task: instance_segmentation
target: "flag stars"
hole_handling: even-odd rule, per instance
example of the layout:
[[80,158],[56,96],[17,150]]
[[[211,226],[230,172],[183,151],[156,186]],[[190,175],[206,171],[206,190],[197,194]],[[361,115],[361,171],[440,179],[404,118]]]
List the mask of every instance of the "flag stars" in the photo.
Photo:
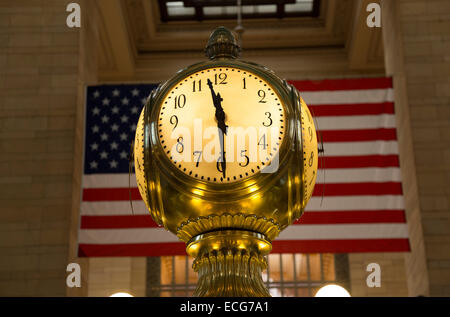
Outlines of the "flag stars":
[[114,97],[118,97],[120,95],[120,91],[116,88],[117,89],[113,90],[112,94]]
[[122,104],[124,105],[128,105],[129,103],[129,99],[127,99],[126,97],[122,99]]
[[104,151],[100,153],[100,158],[103,159],[107,159],[108,157],[108,153]]
[[129,120],[128,116],[124,115],[121,117],[121,121],[124,123],[128,122],[128,118]]
[[97,169],[98,167],[98,163],[96,161],[92,161],[91,163],[90,161],[90,168],[93,169]]
[[111,127],[111,129],[113,132],[117,132],[119,130],[119,126],[117,124],[113,124]]
[[108,123],[109,119],[109,117],[105,115],[101,118],[103,124],[104,123]]
[[142,98],[141,100],[142,104],[145,104],[147,102],[147,98]]
[[127,152],[123,151],[120,153],[120,158],[123,159],[127,159],[128,157],[128,156]]
[[137,96],[139,95],[139,91],[136,87],[133,91],[132,89],[132,96],[136,97]]
[[116,106],[114,106],[111,110],[113,114],[118,114],[119,112],[119,108]]
[[105,133],[104,132],[101,136],[101,140],[103,141],[107,141],[109,136]]
[[98,150],[98,144],[96,143],[94,143],[90,145],[92,151],[94,151]]
[[137,114],[139,109],[138,108],[137,106],[133,106],[131,109],[131,113],[133,114]]
[[106,106],[108,106],[110,104],[110,100],[108,98],[104,98],[102,101],[102,104]]
[[111,150],[117,150],[118,148],[118,144],[115,142],[111,143],[110,146]]
[[93,115],[99,115],[100,113],[100,109],[96,107],[92,110]]
[[94,133],[98,133],[99,131],[99,127],[96,125],[95,124],[92,128],[92,132]]
[[109,163],[111,168],[117,168],[118,162],[114,160],[111,160],[113,161],[109,161],[111,162]]
[[122,133],[120,136],[121,141],[126,141],[128,137],[129,136],[125,133]]
[[130,129],[132,130],[130,131],[136,131],[137,126],[138,125],[135,124],[131,125]]
[[96,98],[98,98],[100,96],[100,92],[97,90],[93,93],[93,97]]

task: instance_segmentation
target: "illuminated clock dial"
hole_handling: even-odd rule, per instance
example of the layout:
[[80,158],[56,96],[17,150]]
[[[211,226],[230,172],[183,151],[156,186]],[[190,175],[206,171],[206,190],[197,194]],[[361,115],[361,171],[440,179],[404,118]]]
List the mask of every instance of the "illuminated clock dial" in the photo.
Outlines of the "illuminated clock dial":
[[269,83],[252,72],[233,67],[215,67],[196,72],[182,79],[169,90],[162,101],[159,111],[157,128],[159,141],[166,155],[175,167],[187,175],[202,181],[216,183],[230,183],[242,180],[260,172],[269,166],[276,168],[278,151],[284,139],[286,127],[285,109],[277,93]]

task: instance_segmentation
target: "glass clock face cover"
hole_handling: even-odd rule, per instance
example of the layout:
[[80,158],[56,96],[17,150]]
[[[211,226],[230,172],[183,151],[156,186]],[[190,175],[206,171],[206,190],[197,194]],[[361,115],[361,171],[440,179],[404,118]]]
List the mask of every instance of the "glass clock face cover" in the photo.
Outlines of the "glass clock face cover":
[[160,144],[168,158],[176,168],[189,176],[206,182],[219,183],[230,183],[242,180],[262,171],[276,171],[278,162],[278,152],[286,132],[286,117],[284,107],[279,97],[270,84],[252,72],[232,67],[216,67],[199,71],[186,77],[174,85],[167,93],[160,105],[157,130]]

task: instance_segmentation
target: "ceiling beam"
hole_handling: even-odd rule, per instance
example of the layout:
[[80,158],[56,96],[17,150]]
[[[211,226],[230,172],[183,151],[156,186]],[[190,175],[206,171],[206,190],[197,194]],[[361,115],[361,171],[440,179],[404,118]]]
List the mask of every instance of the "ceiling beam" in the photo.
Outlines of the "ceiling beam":
[[97,0],[97,2],[100,14],[100,19],[102,19],[102,24],[105,28],[105,32],[108,38],[107,40],[108,44],[104,49],[110,49],[113,60],[114,69],[106,70],[102,71],[99,75],[100,78],[119,78],[124,79],[133,78],[135,73],[135,62],[137,54],[136,50],[132,42],[125,15],[124,9],[120,0]]

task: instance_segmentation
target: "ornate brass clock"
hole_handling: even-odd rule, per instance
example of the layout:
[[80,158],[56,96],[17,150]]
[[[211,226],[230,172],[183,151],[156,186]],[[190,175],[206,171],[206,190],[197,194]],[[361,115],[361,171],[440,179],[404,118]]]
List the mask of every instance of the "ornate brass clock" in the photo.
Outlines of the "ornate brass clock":
[[313,192],[317,172],[318,156],[316,132],[312,116],[297,90],[263,66],[239,60],[239,48],[232,33],[220,26],[211,35],[206,48],[207,61],[193,65],[179,72],[151,93],[139,119],[135,139],[134,152],[137,183],[142,197],[154,220],[185,242],[187,253],[195,258],[193,268],[200,276],[195,296],[271,296],[262,281],[261,272],[267,266],[265,257],[271,250],[271,242],[281,231],[300,217]]

